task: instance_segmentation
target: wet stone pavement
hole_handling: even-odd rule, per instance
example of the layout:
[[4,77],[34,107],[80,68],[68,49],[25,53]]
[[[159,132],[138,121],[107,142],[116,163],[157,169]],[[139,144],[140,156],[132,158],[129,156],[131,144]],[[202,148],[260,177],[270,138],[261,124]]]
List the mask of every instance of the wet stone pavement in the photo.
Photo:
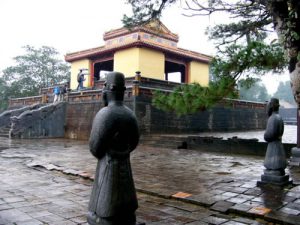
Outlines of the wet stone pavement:
[[[240,225],[245,224],[300,224],[300,170],[296,167],[290,167],[286,169],[295,183],[283,189],[268,188],[262,189],[255,186],[263,171],[263,157],[219,154],[192,150],[154,148],[141,145],[131,154],[133,173],[139,200],[139,208],[137,212],[138,221],[151,225],[185,224],[189,225],[210,224]],[[62,139],[40,140],[11,140],[3,138],[0,141],[0,224],[36,225],[43,224],[59,225],[78,224],[87,224],[85,218],[93,178],[96,165],[96,161],[89,152],[87,142]]]

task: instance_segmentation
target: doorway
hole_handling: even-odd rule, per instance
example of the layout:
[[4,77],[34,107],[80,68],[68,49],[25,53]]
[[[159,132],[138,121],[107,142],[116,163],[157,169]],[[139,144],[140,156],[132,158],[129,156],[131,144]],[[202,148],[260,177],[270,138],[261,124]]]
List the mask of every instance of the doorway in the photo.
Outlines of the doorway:
[[185,83],[187,82],[186,75],[186,66],[183,64],[169,61],[165,61],[165,80],[180,83]]

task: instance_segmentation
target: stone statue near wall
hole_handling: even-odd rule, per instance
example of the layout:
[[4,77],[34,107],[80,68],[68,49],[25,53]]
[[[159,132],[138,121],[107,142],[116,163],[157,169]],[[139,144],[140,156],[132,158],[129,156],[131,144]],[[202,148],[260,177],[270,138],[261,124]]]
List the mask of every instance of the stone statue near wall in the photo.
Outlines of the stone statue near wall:
[[93,123],[90,138],[90,151],[98,160],[95,178],[88,209],[88,223],[92,225],[136,225],[136,220],[135,212],[138,207],[137,198],[130,163],[130,154],[137,146],[139,139],[139,132],[136,117],[130,109],[123,105],[123,101],[125,88],[125,80],[123,74],[116,72],[112,72],[107,74],[106,82],[103,89],[103,98],[105,106],[97,113]]
[[264,166],[265,168],[264,173],[261,177],[261,181],[258,181],[257,185],[271,184],[281,186],[283,186],[291,182],[289,180],[289,175],[285,175],[285,170],[287,163],[285,152],[281,139],[284,131],[284,124],[282,119],[278,112],[279,112],[279,100],[276,98],[272,98],[268,104],[267,109],[268,118],[266,130],[264,134],[264,139],[268,144],[264,162]]

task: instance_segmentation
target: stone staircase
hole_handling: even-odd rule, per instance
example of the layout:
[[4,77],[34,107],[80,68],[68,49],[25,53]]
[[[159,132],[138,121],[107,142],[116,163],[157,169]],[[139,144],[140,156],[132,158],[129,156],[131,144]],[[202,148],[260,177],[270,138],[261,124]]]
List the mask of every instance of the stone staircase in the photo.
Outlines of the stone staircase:
[[10,128],[11,127],[8,126],[0,128],[0,137],[2,137],[9,138],[9,134]]

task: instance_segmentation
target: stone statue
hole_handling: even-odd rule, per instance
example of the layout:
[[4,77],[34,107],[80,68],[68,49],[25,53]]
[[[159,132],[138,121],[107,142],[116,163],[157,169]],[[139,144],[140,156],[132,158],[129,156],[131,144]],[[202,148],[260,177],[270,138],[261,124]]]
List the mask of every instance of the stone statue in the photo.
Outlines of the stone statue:
[[261,176],[261,180],[257,185],[264,184],[273,184],[277,185],[282,186],[289,183],[289,176],[285,174],[285,170],[287,163],[285,152],[283,145],[281,141],[284,130],[284,124],[282,119],[278,112],[279,112],[279,100],[276,98],[272,98],[268,104],[267,109],[268,118],[266,130],[264,134],[264,139],[268,144],[264,162],[264,167],[266,168],[263,175]]
[[93,122],[89,143],[91,152],[98,160],[95,178],[89,204],[88,223],[92,225],[136,225],[136,219],[135,212],[138,207],[137,198],[133,180],[130,162],[130,154],[137,146],[139,139],[139,132],[136,117],[130,109],[123,105],[123,101],[125,88],[125,81],[123,73],[112,72],[107,74],[106,80],[103,90],[103,99],[105,106],[97,113]]

